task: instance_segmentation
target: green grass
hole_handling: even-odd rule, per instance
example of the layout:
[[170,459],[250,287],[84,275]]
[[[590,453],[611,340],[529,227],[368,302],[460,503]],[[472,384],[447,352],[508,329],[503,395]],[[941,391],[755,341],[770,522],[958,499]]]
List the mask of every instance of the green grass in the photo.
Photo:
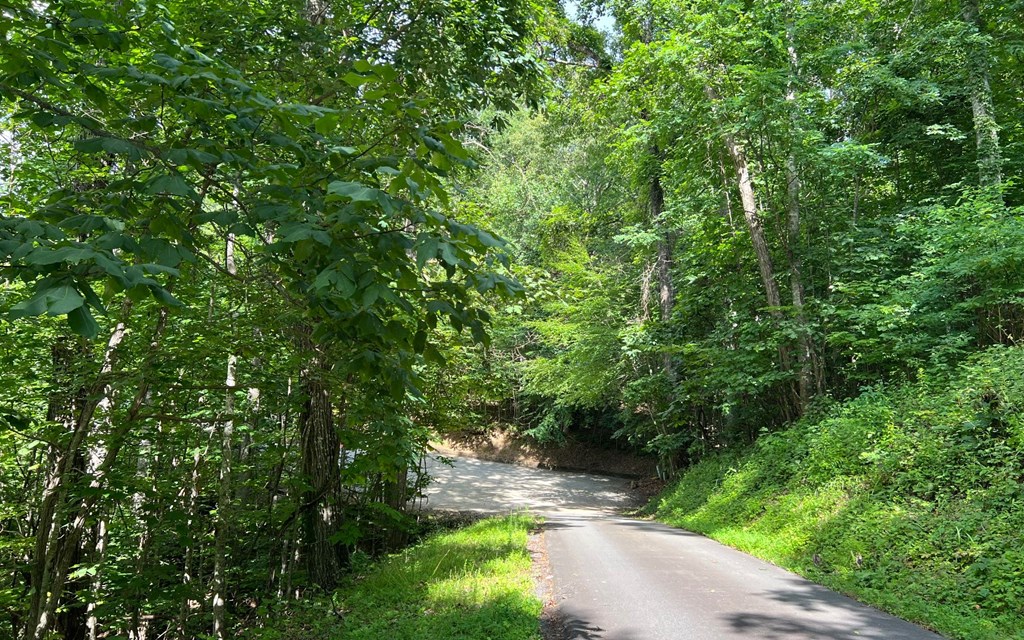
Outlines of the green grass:
[[335,593],[333,603],[321,603],[277,626],[275,631],[262,633],[260,637],[298,640],[541,640],[539,619],[543,605],[536,595],[531,573],[532,561],[526,547],[529,530],[537,523],[533,517],[523,514],[484,520],[457,531],[435,535],[411,548],[371,565],[366,572]]
[[709,458],[695,466],[646,509],[667,524],[701,533],[951,637],[966,640],[1024,640],[1024,377],[1024,349],[996,349],[973,360],[949,380],[920,382],[896,389],[874,390],[834,408],[828,415],[805,420],[786,431],[763,438],[752,450]]

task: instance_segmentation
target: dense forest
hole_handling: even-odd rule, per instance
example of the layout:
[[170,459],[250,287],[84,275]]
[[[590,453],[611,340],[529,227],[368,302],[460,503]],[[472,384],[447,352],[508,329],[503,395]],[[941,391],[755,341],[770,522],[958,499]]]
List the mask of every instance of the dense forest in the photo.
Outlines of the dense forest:
[[[0,490],[0,638],[221,638],[271,627],[310,594],[331,591],[349,567],[402,544],[416,527],[407,510],[428,480],[419,467],[432,438],[495,423],[545,442],[577,438],[656,455],[663,476],[770,441],[794,423],[815,434],[792,447],[833,446],[831,461],[883,437],[886,423],[917,420],[915,440],[948,443],[899,494],[941,508],[982,499],[987,513],[1015,514],[1000,532],[1021,532],[1024,471],[1024,361],[1016,348],[1024,323],[1024,114],[1024,1],[686,0],[429,0],[19,1],[0,0]],[[1008,568],[1000,588],[967,556],[956,570],[977,573],[997,615],[1012,614],[1023,598]],[[918,451],[904,441],[903,458],[861,456],[885,483]],[[864,429],[825,433],[853,411]],[[939,430],[945,403],[959,403],[952,430]],[[822,463],[821,477],[847,473]],[[892,411],[872,414],[872,397]]]

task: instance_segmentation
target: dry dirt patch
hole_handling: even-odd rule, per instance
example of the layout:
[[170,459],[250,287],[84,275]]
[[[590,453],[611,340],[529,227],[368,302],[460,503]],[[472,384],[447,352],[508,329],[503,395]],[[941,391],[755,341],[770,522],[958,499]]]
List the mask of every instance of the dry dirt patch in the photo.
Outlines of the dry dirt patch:
[[433,445],[437,452],[446,456],[467,456],[490,461],[510,463],[529,467],[581,471],[638,479],[644,479],[656,476],[656,464],[655,459],[626,452],[600,448],[587,443],[571,440],[562,445],[543,445],[522,436],[518,436],[501,429],[492,429],[487,431],[449,435],[444,440]]

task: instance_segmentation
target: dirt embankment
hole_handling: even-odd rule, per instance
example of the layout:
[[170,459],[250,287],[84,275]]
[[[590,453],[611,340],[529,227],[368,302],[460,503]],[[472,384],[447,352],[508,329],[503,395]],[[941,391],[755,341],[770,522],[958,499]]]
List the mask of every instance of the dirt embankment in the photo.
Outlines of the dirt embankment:
[[638,479],[648,479],[656,476],[656,462],[653,458],[617,451],[600,448],[591,444],[570,440],[561,445],[542,445],[526,437],[514,435],[499,428],[480,433],[464,433],[449,435],[442,442],[434,443],[434,447],[441,455],[474,457],[485,460],[510,463],[531,467],[582,471]]

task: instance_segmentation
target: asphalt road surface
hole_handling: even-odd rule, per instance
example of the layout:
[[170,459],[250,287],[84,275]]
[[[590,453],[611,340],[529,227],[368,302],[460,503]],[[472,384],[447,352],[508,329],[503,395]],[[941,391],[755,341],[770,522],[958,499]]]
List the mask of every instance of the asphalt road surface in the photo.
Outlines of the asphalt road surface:
[[434,463],[430,469],[437,482],[429,491],[428,507],[501,513],[525,508],[546,517],[545,538],[553,584],[555,634],[562,640],[729,640],[734,639],[803,640],[941,640],[938,635],[843,596],[779,568],[695,534],[654,523],[617,516],[618,512],[630,503],[624,480],[580,473],[540,470],[458,457],[453,469]]

